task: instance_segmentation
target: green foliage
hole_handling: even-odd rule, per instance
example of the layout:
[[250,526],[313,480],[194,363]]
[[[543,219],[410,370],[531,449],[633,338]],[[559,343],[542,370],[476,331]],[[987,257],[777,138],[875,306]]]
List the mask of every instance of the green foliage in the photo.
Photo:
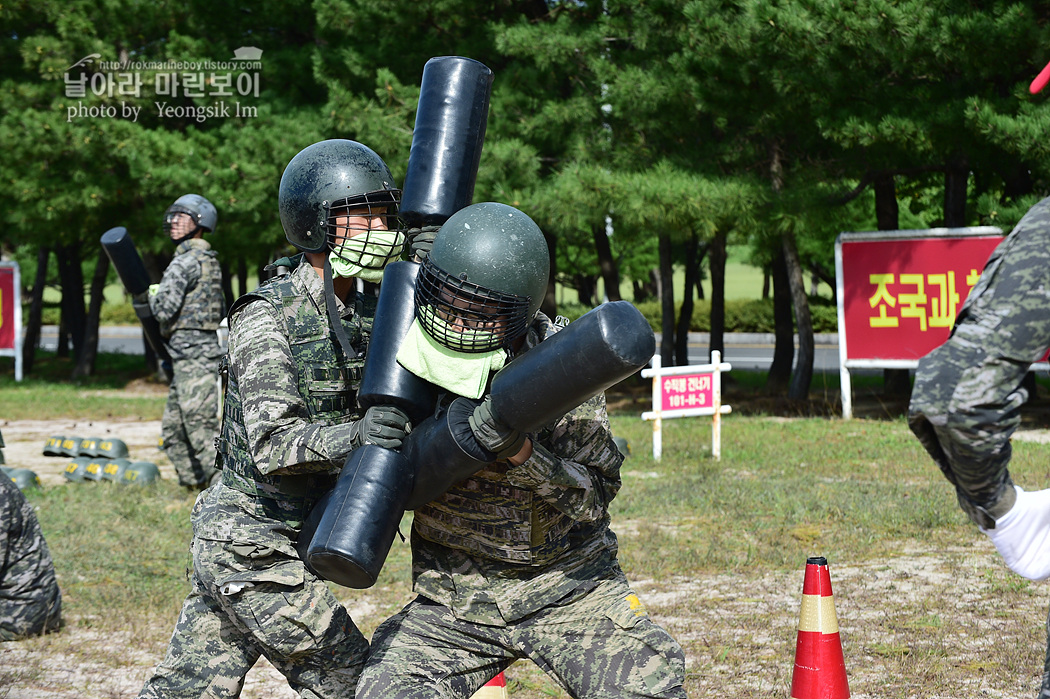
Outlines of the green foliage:
[[[774,334],[775,328],[772,299],[738,299],[725,301],[725,332]],[[818,298],[810,298],[810,306],[813,322],[814,333],[837,333],[837,309],[828,299]],[[694,308],[689,328],[690,332],[711,332],[710,319],[711,305],[709,300],[694,301]],[[635,304],[649,322],[655,333],[661,331],[661,307],[659,301],[648,301]],[[574,313],[580,313],[580,307],[574,306],[567,312],[563,309],[562,313],[571,318]],[[676,313],[680,311],[680,303]]]
[[[557,281],[589,292],[599,272],[594,242],[611,222],[613,261],[625,282],[647,283],[657,262],[656,238],[669,238],[674,262],[681,266],[685,241],[696,238],[702,247],[717,233],[752,248],[753,263],[764,268],[779,251],[783,234],[794,236],[803,266],[831,274],[834,237],[841,231],[874,229],[872,178],[893,176],[904,229],[944,224],[944,171],[969,173],[965,224],[995,224],[1007,230],[1050,185],[1046,140],[1050,111],[1024,88],[1042,65],[1050,38],[1050,15],[1043,3],[966,4],[942,0],[815,0],[808,2],[693,0],[570,2],[440,0],[424,3],[353,0],[169,5],[112,0],[61,3],[13,3],[0,7],[6,31],[0,41],[0,139],[7,155],[0,167],[0,221],[5,227],[4,252],[16,251],[28,287],[39,245],[62,246],[64,255],[79,257],[89,280],[102,232],[118,224],[128,228],[143,254],[162,261],[172,250],[158,229],[163,211],[177,195],[194,190],[212,199],[219,211],[219,230],[210,239],[228,268],[255,267],[278,256],[285,244],[274,197],[283,167],[300,148],[327,137],[357,138],[378,150],[400,180],[406,168],[424,64],[433,56],[464,55],[489,65],[495,77],[475,200],[500,200],[523,208],[539,222],[553,246]],[[263,49],[260,93],[240,100],[254,115],[204,119],[162,116],[155,102],[195,108],[213,106],[214,98],[156,94],[164,61],[224,61],[246,45]],[[95,63],[80,61],[95,53],[100,61],[132,60],[157,64],[135,71],[144,86],[139,94],[66,95],[66,79],[102,77]],[[73,108],[120,108],[115,117],[79,116]]]

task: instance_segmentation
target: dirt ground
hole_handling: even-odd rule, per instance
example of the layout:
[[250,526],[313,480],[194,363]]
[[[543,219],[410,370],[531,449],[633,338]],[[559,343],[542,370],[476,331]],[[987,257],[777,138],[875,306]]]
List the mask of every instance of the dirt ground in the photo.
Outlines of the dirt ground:
[[[903,546],[886,560],[860,565],[830,563],[837,616],[853,699],[892,697],[953,698],[960,696],[1012,698],[1036,696],[1046,643],[1047,590],[1045,585],[1026,583],[1009,574],[986,539],[978,535],[948,551],[914,551]],[[782,572],[748,570],[712,575],[697,579],[635,580],[633,585],[654,618],[667,628],[686,649],[690,696],[789,697],[804,570]],[[164,652],[164,644],[142,646],[134,629],[104,635],[69,615],[63,632],[39,639],[0,644],[0,699],[112,699],[134,697]],[[171,464],[158,449],[160,422],[0,421],[7,466],[33,469],[47,486],[64,485],[63,471],[69,459],[42,456],[42,448],[50,435],[116,437],[126,441],[133,459],[156,462],[164,479],[176,478]],[[296,696],[270,664],[262,661],[249,673],[242,696],[248,699],[291,699]],[[514,690],[515,679],[537,676],[535,667],[519,661],[506,672]],[[365,613],[368,600],[348,591],[345,601],[352,614]],[[628,535],[639,523],[613,522],[616,530]],[[517,692],[519,696],[564,696],[530,690]],[[1020,438],[1047,439],[1047,431],[1025,433]]]
[[63,475],[71,457],[53,457],[43,455],[43,449],[49,437],[55,436],[89,438],[120,439],[127,444],[131,461],[150,461],[159,467],[162,479],[178,479],[171,463],[159,448],[161,429],[161,421],[110,421],[100,422],[65,420],[36,421],[30,420],[0,422],[0,428],[6,445],[3,449],[6,468],[26,468],[35,472],[45,486],[58,485],[70,482]]

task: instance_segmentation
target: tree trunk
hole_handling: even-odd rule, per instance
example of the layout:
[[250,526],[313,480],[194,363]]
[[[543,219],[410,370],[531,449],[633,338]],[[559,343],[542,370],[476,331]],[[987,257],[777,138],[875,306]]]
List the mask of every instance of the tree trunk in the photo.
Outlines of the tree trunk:
[[658,271],[650,268],[648,279],[645,281],[632,280],[634,299],[637,304],[638,303],[651,300],[659,297],[659,286]]
[[56,358],[67,359],[70,355],[70,349],[69,334],[64,316],[64,312],[60,307],[60,320],[57,331],[56,354]]
[[673,288],[673,273],[671,243],[669,236],[665,234],[660,234],[658,239],[661,312],[661,329],[662,333],[660,351],[662,366],[675,366],[674,359],[675,306]]
[[238,298],[248,292],[248,269],[247,260],[242,256],[237,259],[237,272],[239,293]]
[[711,277],[711,292],[709,358],[711,352],[718,351],[724,356],[725,352],[724,344],[725,324],[725,275],[727,234],[723,231],[716,231],[715,235],[710,244],[708,252]]
[[694,231],[690,236],[686,244],[685,275],[684,286],[685,292],[677,323],[675,347],[676,363],[682,366],[689,364],[688,355],[688,337],[694,306],[693,295],[692,291],[696,284],[699,277],[698,270],[698,236]]
[[82,351],[78,357],[72,375],[74,379],[90,376],[94,374],[96,357],[98,351],[100,312],[104,297],[104,289],[109,266],[109,258],[105,251],[100,249],[95,271],[92,278],[89,307],[86,320]]
[[[264,282],[267,278],[267,273],[265,270],[266,265],[269,265],[270,260],[265,258],[260,262],[258,264],[256,270],[256,277],[257,279],[256,288]],[[233,298],[227,303],[227,308],[232,304]]]
[[[219,263],[222,279],[221,283],[227,310],[238,297],[234,295],[231,272],[229,266],[224,261]],[[260,275],[260,281],[263,279]]]
[[37,269],[33,287],[31,291],[28,317],[26,323],[26,333],[23,343],[22,351],[23,371],[24,375],[28,375],[31,371],[35,358],[35,352],[40,340],[42,320],[43,295],[46,284],[47,266],[50,253],[50,248],[42,247],[37,250]]
[[788,397],[792,399],[803,400],[808,398],[813,373],[814,351],[815,353],[812,320],[801,266],[793,233],[786,233],[782,239],[799,341],[799,350],[798,359],[788,392]]
[[[878,230],[899,230],[899,205],[896,197],[894,176],[886,174],[879,174],[873,180],[873,188],[875,195],[876,221]],[[883,390],[885,395],[899,397],[907,396],[910,392],[910,373],[908,369],[883,369]],[[946,191],[946,203],[949,196]]]
[[61,289],[61,302],[63,325],[72,342],[74,360],[78,360],[83,350],[84,333],[86,322],[84,303],[84,281],[80,255],[81,245],[79,241],[57,249],[57,255]]
[[695,282],[696,298],[699,300],[705,300],[705,294],[703,284],[703,263],[708,253],[710,244],[706,241],[698,245],[696,264],[697,273]]
[[770,271],[773,298],[775,341],[774,354],[765,385],[765,391],[772,395],[782,395],[787,391],[791,377],[794,359],[794,324],[790,286],[784,254],[781,250],[773,261]]
[[592,235],[598,259],[600,274],[604,284],[606,299],[610,301],[618,301],[622,299],[620,292],[620,280],[618,268],[612,254],[606,223],[604,222],[600,225],[593,225],[592,230]]
[[577,293],[578,303],[585,308],[594,307],[597,288],[597,277],[590,275],[575,275],[573,281]]
[[556,261],[556,238],[544,232],[544,237],[546,241],[548,249],[550,262],[550,269],[546,293],[541,304],[541,311],[551,319],[556,318],[557,314],[556,277],[557,270]]

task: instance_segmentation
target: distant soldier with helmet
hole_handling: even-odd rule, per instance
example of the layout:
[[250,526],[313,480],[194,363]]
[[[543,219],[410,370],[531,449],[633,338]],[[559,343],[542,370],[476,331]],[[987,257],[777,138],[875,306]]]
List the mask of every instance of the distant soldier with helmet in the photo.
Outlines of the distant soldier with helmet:
[[[377,629],[357,692],[358,699],[440,697],[467,697],[519,658],[532,659],[574,697],[684,697],[685,658],[681,646],[649,616],[618,564],[616,535],[610,529],[609,504],[620,488],[621,455],[611,433],[602,392],[530,435],[503,424],[493,405],[489,382],[496,371],[561,329],[539,311],[549,277],[548,247],[539,228],[523,211],[488,201],[463,208],[442,224],[416,278],[416,318],[396,357],[406,369],[447,391],[438,406],[448,415],[440,430],[430,432],[430,420],[415,427],[401,453],[435,455],[433,469],[446,472],[461,450],[471,449],[480,468],[445,490],[422,493],[414,513],[411,536],[414,590],[419,596]],[[416,462],[416,482],[437,483],[435,478]],[[431,433],[417,450],[409,442]],[[544,396],[522,395],[524,402],[541,401]]]
[[160,283],[152,286],[138,303],[146,302],[159,325],[172,361],[172,380],[162,422],[163,448],[176,470],[180,484],[190,489],[201,489],[208,486],[216,474],[214,441],[218,433],[218,366],[224,353],[216,333],[226,312],[221,270],[216,254],[202,235],[215,231],[217,220],[216,208],[210,201],[198,194],[186,194],[175,200],[165,213],[164,229],[176,246],[174,258],[165,271]]
[[396,449],[410,428],[407,417],[398,409],[373,406],[362,414],[355,399],[371,334],[376,298],[356,291],[357,278],[378,282],[387,263],[401,256],[406,238],[395,222],[400,193],[386,164],[374,151],[355,141],[335,139],[308,145],[289,162],[279,184],[279,210],[287,240],[304,254],[293,269],[240,298],[230,310],[229,365],[220,440],[221,480],[199,496],[192,512],[192,585],[164,659],[142,689],[142,698],[238,697],[246,674],[262,655],[286,677],[291,687],[303,697],[353,697],[369,644],[325,582],[305,566],[295,547],[304,518],[332,485],[351,451],[367,443]]

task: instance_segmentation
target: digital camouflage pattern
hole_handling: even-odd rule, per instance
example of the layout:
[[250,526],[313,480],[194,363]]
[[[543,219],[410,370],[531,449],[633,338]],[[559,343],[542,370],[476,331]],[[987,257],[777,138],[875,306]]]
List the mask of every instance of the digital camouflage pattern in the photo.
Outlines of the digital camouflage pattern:
[[[296,553],[278,540],[288,538],[273,531],[252,531],[265,526],[242,515],[239,520],[228,523],[234,540],[216,541],[195,536],[192,547],[194,566],[191,592],[185,601],[166,655],[139,696],[152,699],[239,697],[245,676],[262,654],[274,665],[301,696],[328,699],[352,697],[369,644],[324,582],[307,571]],[[228,514],[236,507],[229,503],[234,492],[216,485],[200,495],[193,514],[195,531],[214,517]],[[274,541],[278,546],[250,542],[257,539]]]
[[[279,470],[285,475],[337,471],[352,448],[352,420],[357,417],[356,395],[375,310],[375,297],[357,296],[353,307],[340,304],[344,329],[355,357],[347,358],[332,348],[332,335],[325,312],[323,283],[309,264],[301,264],[272,292],[257,292],[258,301],[242,306],[239,300],[232,313],[244,327],[258,330],[230,338],[230,395],[224,410],[244,413],[241,419],[227,419],[221,442],[247,452],[252,465],[245,475],[260,476]],[[296,338],[290,346],[287,337]]]
[[[1016,496],[1008,468],[1011,455],[1010,438],[1020,423],[1020,408],[1027,399],[1027,391],[1020,385],[1032,363],[1044,358],[1050,345],[1050,197],[1032,207],[1005,240],[996,247],[959,314],[949,340],[919,361],[909,411],[909,426],[956,489],[960,506],[974,522],[989,530],[1013,506]],[[1050,622],[1048,618],[1048,645],[1039,699],[1050,699]]]
[[384,623],[374,632],[369,661],[359,683],[357,699],[447,697],[470,697],[480,686],[520,658],[530,657],[571,696],[598,699],[686,696],[681,684],[685,674],[685,655],[677,642],[650,618],[641,602],[618,571],[605,579],[592,581],[593,589],[582,590],[567,600],[559,600],[521,622],[508,626],[489,626],[459,619],[449,608],[420,597]]
[[162,435],[165,452],[174,465],[181,485],[192,487],[206,487],[216,473],[214,441],[218,433],[218,367],[222,352],[216,332],[225,313],[225,305],[221,282],[221,271],[215,253],[208,242],[200,238],[192,238],[179,244],[155,294],[149,297],[150,310],[159,324],[173,362],[173,378],[162,420]]
[[1011,453],[1010,438],[1020,422],[1019,408],[1027,399],[1027,391],[1020,385],[1031,364],[1044,356],[1050,346],[1050,199],[1044,199],[1032,208],[990,256],[980,278],[961,310],[949,340],[919,360],[909,411],[909,425],[945,475],[956,487],[960,505],[973,521],[986,528],[994,528],[994,518],[1008,512],[1015,499],[1008,468]]
[[[142,698],[237,697],[245,674],[261,654],[286,675],[291,686],[304,697],[351,697],[369,645],[325,583],[306,569],[295,548],[303,515],[330,484],[350,452],[354,385],[345,371],[340,378],[315,376],[313,367],[348,365],[330,329],[322,341],[310,342],[317,328],[328,328],[322,281],[309,264],[302,264],[286,277],[271,281],[280,293],[262,289],[235,304],[231,312],[228,399],[224,422],[240,417],[238,425],[223,425],[223,479],[199,495],[193,511],[193,588],[185,603],[165,658],[143,688]],[[362,349],[371,323],[358,318],[357,307],[336,303],[348,335],[357,328]],[[323,395],[347,396],[342,414],[328,413],[313,420]],[[311,346],[313,351],[295,351],[292,347]]]
[[173,377],[161,424],[164,451],[176,469],[180,485],[191,487],[207,487],[216,473],[216,453],[214,443],[219,428],[218,377],[219,358],[187,357],[173,361]]
[[16,485],[6,476],[0,478],[0,641],[10,641],[55,630],[61,627],[61,595],[56,579],[52,560],[35,512]]
[[[502,462],[490,465],[415,512],[412,536],[414,590],[421,596],[375,632],[371,654],[359,686],[359,698],[466,696],[517,658],[532,658],[574,696],[601,697],[647,696],[684,697],[684,654],[678,643],[646,615],[640,601],[629,588],[617,561],[617,539],[609,527],[608,505],[621,487],[619,470],[623,460],[611,434],[603,395],[599,395],[534,435],[532,456],[516,468]],[[540,313],[526,336],[526,350],[557,331],[557,326]]]
[[169,338],[176,332],[182,330],[197,330],[214,334],[225,314],[225,303],[222,288],[221,270],[215,253],[208,242],[201,238],[193,238],[184,241],[176,247],[173,259],[164,273],[155,294],[149,295],[150,310],[157,321],[165,338]]

